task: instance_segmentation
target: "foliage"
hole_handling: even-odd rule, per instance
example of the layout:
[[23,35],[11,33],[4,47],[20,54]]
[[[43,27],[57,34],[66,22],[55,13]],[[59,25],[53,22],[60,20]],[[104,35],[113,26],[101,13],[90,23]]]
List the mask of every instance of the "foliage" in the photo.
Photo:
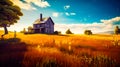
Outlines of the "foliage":
[[22,28],[24,29],[20,32],[23,33],[27,32],[25,28]]
[[114,30],[114,33],[118,35],[120,32],[120,30],[118,26],[116,26]]
[[66,32],[66,34],[73,34],[70,30],[69,28]]
[[28,32],[32,33],[33,31],[33,27],[29,26],[28,28]]
[[84,34],[88,35],[92,35],[92,34],[91,30],[86,30],[85,29]]
[[61,32],[59,31],[55,31],[54,34],[61,34]]
[[0,0],[0,27],[3,27],[5,32],[2,36],[2,38],[5,34],[9,34],[8,33],[7,27],[14,24],[15,23],[17,23],[17,20],[21,19],[18,17],[23,15],[20,8],[12,3],[10,0]]

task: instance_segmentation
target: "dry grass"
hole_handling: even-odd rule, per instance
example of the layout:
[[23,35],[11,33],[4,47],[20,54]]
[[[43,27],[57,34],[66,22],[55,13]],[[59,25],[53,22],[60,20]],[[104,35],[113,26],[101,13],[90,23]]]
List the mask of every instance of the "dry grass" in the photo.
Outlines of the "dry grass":
[[[0,40],[0,67],[11,67],[9,66],[18,67],[114,67],[119,66],[120,62],[120,44],[119,39],[120,41],[120,35],[89,35],[91,36],[83,35],[52,35],[38,34],[34,34],[28,35],[30,34],[25,35],[21,33],[17,33],[17,38],[12,38],[14,37],[14,33],[9,33],[9,34],[5,36],[5,38]],[[0,36],[2,33],[3,32],[0,32]]]

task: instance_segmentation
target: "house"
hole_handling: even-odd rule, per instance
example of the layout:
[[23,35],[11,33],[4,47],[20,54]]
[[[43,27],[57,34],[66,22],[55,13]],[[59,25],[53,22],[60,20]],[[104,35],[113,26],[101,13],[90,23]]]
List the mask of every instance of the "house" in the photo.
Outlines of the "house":
[[34,33],[41,33],[50,34],[54,33],[54,23],[52,19],[50,18],[52,17],[48,17],[42,18],[42,14],[40,14],[40,18],[36,20],[33,24],[33,29]]

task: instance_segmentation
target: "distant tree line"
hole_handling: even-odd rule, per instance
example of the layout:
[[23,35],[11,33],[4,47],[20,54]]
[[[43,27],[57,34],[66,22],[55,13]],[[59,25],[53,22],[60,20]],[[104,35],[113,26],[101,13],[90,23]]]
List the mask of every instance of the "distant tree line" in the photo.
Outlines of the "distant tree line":
[[[33,28],[34,27],[30,26],[27,28],[27,32],[25,28],[23,28],[23,31],[22,29],[21,33],[28,34],[33,34],[34,33]],[[114,30],[114,34],[118,35],[119,33],[120,35],[120,28],[117,26],[115,26]],[[93,34],[91,30],[84,30],[84,34],[87,35],[92,35]],[[68,34],[73,34],[71,30],[69,29],[67,29],[65,33]],[[61,31],[54,31],[54,34],[61,34]]]

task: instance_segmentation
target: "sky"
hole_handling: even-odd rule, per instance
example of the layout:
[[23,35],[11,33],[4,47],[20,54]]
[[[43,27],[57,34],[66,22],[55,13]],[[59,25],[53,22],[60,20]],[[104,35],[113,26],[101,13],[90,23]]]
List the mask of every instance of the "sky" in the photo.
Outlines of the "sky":
[[27,28],[28,26],[32,26],[32,25],[36,19],[38,19],[40,17],[40,13],[42,13],[43,17],[51,17],[55,24],[55,30],[60,31],[64,34],[67,29],[70,29],[72,32],[77,34],[82,33],[87,29],[91,30],[94,34],[95,33],[101,32],[114,30],[114,28],[116,25],[120,26],[120,0],[11,0],[14,4],[20,7],[23,14],[23,15],[17,23],[8,28],[10,30],[15,30],[19,31],[23,29],[23,28]]

